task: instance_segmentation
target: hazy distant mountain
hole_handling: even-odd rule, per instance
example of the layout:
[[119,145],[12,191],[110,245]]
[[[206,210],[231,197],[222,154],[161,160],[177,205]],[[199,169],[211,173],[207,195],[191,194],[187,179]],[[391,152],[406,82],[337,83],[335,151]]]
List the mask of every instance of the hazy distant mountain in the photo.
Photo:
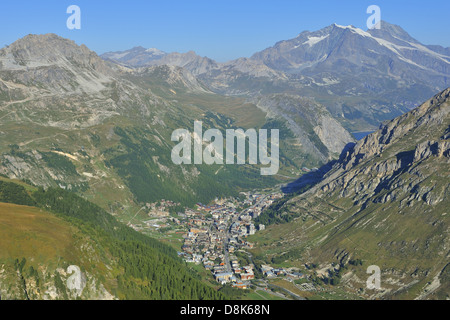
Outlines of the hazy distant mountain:
[[[210,59],[197,56],[192,52],[184,54],[173,53],[155,58],[150,54],[146,65],[158,65],[167,64],[186,68],[190,71],[212,90],[222,94],[251,96],[279,93],[285,93],[313,97],[322,104],[346,127],[354,131],[378,127],[379,122],[388,120],[410,110],[429,97],[450,85],[450,48],[422,45],[399,26],[382,21],[380,30],[365,31],[351,26],[342,26],[334,24],[314,32],[304,31],[293,39],[278,42],[273,46],[255,54],[249,59],[243,58],[223,63],[217,63]],[[122,61],[135,67],[141,66],[125,56]]]
[[108,52],[101,55],[103,59],[125,64],[134,67],[138,67],[148,65],[149,62],[160,59],[168,54],[155,48],[146,49],[139,46],[140,47],[135,47],[129,50],[117,52]]
[[110,52],[100,55],[104,59],[109,60],[132,67],[158,66],[163,65],[182,67],[197,75],[207,72],[213,69],[217,68],[217,63],[211,59],[197,55],[193,50],[186,53],[166,53],[157,49],[146,49],[142,47],[136,47],[127,51],[117,52]]
[[170,65],[163,65],[159,66],[155,66],[145,67],[139,68],[135,70],[134,75],[138,78],[145,79],[149,81],[154,80],[161,81],[167,84],[167,87],[178,90],[183,90],[196,93],[200,93],[205,92],[212,93],[201,83],[198,80],[189,70],[181,67]]

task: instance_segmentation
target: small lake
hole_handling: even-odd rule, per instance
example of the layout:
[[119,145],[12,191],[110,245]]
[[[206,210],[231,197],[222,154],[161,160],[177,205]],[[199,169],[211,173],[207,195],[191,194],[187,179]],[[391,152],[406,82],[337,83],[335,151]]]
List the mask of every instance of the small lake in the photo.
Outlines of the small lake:
[[355,138],[356,140],[360,140],[364,138],[368,135],[374,132],[375,131],[366,131],[362,132],[352,132],[352,134]]

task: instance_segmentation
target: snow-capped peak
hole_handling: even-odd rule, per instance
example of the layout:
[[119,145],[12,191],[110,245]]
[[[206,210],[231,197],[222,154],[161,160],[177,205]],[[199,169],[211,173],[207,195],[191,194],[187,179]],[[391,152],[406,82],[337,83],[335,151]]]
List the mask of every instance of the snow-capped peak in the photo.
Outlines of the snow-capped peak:
[[158,49],[154,48],[148,48],[150,49],[146,49],[145,52],[150,53],[154,55],[162,55],[166,54],[162,51]]
[[308,40],[303,43],[302,44],[302,45],[307,44],[311,47],[316,44],[325,39],[329,37],[329,34],[319,37],[308,37]]
[[332,25],[334,26],[341,29],[347,29],[352,31],[353,32],[365,37],[371,37],[373,36],[369,33],[363,30],[358,28],[351,25],[345,26],[339,25],[335,23]]

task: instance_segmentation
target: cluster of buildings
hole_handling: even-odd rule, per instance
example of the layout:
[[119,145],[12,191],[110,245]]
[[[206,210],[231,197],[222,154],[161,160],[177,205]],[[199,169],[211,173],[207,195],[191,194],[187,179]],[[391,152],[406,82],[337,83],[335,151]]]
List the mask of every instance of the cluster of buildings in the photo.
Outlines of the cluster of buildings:
[[245,193],[241,193],[247,196],[247,202],[250,206],[244,211],[253,218],[255,218],[259,217],[262,211],[266,208],[270,206],[274,201],[283,197],[283,193],[274,193],[266,196],[258,194],[254,194],[252,195],[247,192]]
[[[169,207],[179,206],[179,204],[171,201],[163,200],[157,203],[145,205],[150,211],[149,215],[154,217],[137,225],[128,224],[139,231],[149,228],[158,228],[171,227],[174,233],[182,234],[183,241],[182,250],[178,254],[183,257],[185,261],[191,263],[202,264],[205,269],[209,270],[216,281],[221,284],[229,283],[234,287],[242,289],[249,288],[251,280],[255,279],[254,265],[241,266],[237,257],[237,251],[244,251],[253,248],[253,243],[248,241],[247,237],[253,235],[258,230],[264,230],[265,226],[261,224],[255,226],[254,219],[258,217],[265,208],[270,206],[274,201],[283,197],[283,193],[275,193],[264,195],[258,193],[244,192],[245,200],[239,200],[232,198],[216,200],[214,205],[205,205],[198,202],[195,209],[185,208],[184,212],[177,212],[177,218],[168,214]],[[303,278],[303,274],[292,269],[274,268],[264,264],[261,268],[262,275],[268,279],[284,276],[292,281]],[[237,208],[246,208],[239,212]]]
[[251,219],[252,220],[251,216],[245,215],[243,215],[239,217],[239,220],[235,221],[231,224],[230,231],[230,232],[232,236],[237,238],[241,237],[245,237],[249,235],[254,235],[256,231],[256,226],[252,223]]
[[229,201],[222,201],[221,204],[215,204],[211,206],[205,205],[198,203],[196,210],[192,209],[186,209],[184,214],[178,214],[183,219],[181,223],[186,227],[187,231],[183,236],[184,240],[181,254],[187,262],[202,263],[208,269],[218,268],[226,264],[223,262],[225,259],[224,251],[226,242],[226,235],[228,228],[228,223],[237,213],[235,204],[231,198]]
[[183,235],[184,241],[182,248],[182,254],[187,262],[202,263],[207,263],[224,259],[223,250],[223,236],[212,232],[206,228],[191,227],[187,233],[188,234]]
[[244,289],[249,286],[249,281],[255,279],[255,275],[254,274],[252,265],[240,267],[238,261],[236,257],[234,257],[231,263],[232,263],[233,267],[232,271],[226,271],[226,265],[225,268],[220,268],[220,266],[214,267],[212,271],[214,276],[214,279],[218,282],[222,284],[232,283],[232,286],[235,287]]
[[296,279],[300,279],[304,277],[305,276],[301,273],[292,269],[287,270],[283,268],[274,268],[268,265],[262,265],[261,267],[261,271],[264,277],[270,278],[268,279],[275,278],[281,276],[285,276],[289,278],[294,280]]
[[[183,215],[179,215],[188,229],[187,233],[183,235],[184,241],[180,254],[188,262],[202,264],[206,269],[210,270],[215,280],[222,284],[229,283],[238,288],[247,288],[250,280],[255,278],[252,265],[241,267],[234,253],[239,250],[253,248],[253,244],[247,240],[247,236],[255,234],[256,230],[264,230],[264,225],[255,226],[251,212],[269,205],[276,199],[282,196],[281,194],[264,195],[245,192],[245,200],[239,201],[233,198],[216,200],[215,204],[209,206],[198,202],[196,209],[186,209]],[[236,210],[240,207],[247,207],[242,213]]]
[[[283,196],[279,193],[264,195],[258,193],[247,192],[243,193],[245,200],[232,198],[216,200],[214,204],[210,205],[198,203],[195,209],[185,208],[184,212],[178,212],[176,217],[169,215],[169,208],[180,205],[174,202],[165,200],[152,204],[147,204],[146,208],[150,211],[149,215],[152,219],[144,221],[139,225],[132,226],[141,229],[170,227],[173,233],[181,233],[183,243],[179,255],[183,257],[186,262],[199,264],[203,265],[205,269],[209,270],[216,281],[222,284],[230,283],[234,287],[244,289],[248,288],[251,280],[255,279],[253,265],[240,266],[237,256],[239,251],[253,248],[253,243],[248,241],[247,237],[253,235],[258,230],[264,230],[265,225],[255,225],[254,219],[260,215],[261,211]],[[271,278],[282,274],[286,271],[268,268],[263,270],[264,276]]]

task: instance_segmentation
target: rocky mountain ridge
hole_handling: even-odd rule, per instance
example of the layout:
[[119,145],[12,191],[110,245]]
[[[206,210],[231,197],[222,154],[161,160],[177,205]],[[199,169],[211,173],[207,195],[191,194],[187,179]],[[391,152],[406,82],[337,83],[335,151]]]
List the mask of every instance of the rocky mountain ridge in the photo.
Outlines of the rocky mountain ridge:
[[[293,123],[285,111],[268,114],[248,99],[216,94],[186,67],[165,64],[135,68],[103,60],[87,48],[53,34],[27,36],[0,50],[0,136],[0,173],[12,178],[27,179],[37,185],[67,188],[84,195],[106,208],[120,207],[116,202],[132,207],[143,201],[148,202],[166,198],[185,203],[205,202],[220,195],[236,192],[236,183],[247,187],[261,185],[260,176],[255,176],[258,168],[237,166],[214,167],[206,166],[176,166],[171,160],[171,133],[177,128],[191,128],[195,120],[202,120],[205,126],[226,130],[235,127],[250,128],[275,127],[282,131],[281,175],[265,182],[270,185],[299,173],[303,166],[314,167],[337,156],[336,146],[330,143],[328,129],[334,126],[342,135],[341,144],[354,140],[338,122],[325,122],[314,117],[328,112],[316,102],[303,103],[301,97],[290,96],[298,100],[295,111],[298,123]],[[244,172],[252,177],[245,181],[239,178]],[[309,114],[306,119],[300,119],[300,114]],[[301,111],[307,106],[308,113]],[[148,51],[137,48],[137,52]]]
[[[376,127],[382,121],[389,120],[417,106],[424,100],[449,86],[450,62],[450,49],[437,46],[428,46],[421,44],[400,27],[382,21],[380,30],[362,30],[354,27],[334,24],[314,32],[304,31],[293,39],[278,42],[274,46],[256,53],[249,58],[242,58],[224,63],[218,63],[205,57],[201,57],[191,52],[183,54],[174,53],[155,58],[150,52],[148,64],[153,65],[169,64],[186,68],[196,76],[211,90],[222,94],[252,97],[265,94],[284,93],[313,97],[328,109],[330,113],[348,129],[368,131],[367,129]],[[131,67],[138,67],[142,65],[129,60]],[[120,63],[127,63],[124,58]],[[101,56],[108,58],[110,54]]]
[[[260,218],[262,223],[270,221],[280,224],[269,227],[267,232],[272,239],[277,234],[283,234],[282,253],[276,259],[283,261],[290,258],[308,264],[318,265],[317,271],[320,276],[331,279],[338,274],[344,289],[367,298],[448,298],[450,283],[447,266],[450,256],[450,221],[448,215],[450,188],[450,87],[413,110],[381,126],[379,130],[345,149],[340,158],[327,171],[320,180],[308,190],[278,205],[276,212],[268,211],[267,215]],[[382,272],[382,290],[367,290],[361,280],[368,265],[378,265]],[[262,251],[273,252],[279,244],[262,246]],[[360,266],[353,264],[356,260],[365,262]]]

